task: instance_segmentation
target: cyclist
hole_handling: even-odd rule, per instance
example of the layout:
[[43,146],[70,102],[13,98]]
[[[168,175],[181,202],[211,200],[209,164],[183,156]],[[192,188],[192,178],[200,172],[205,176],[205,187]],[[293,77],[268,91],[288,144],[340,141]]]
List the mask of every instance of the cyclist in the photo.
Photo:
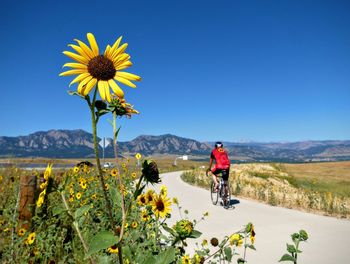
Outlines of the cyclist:
[[[207,170],[208,172],[211,171],[213,176],[213,180],[215,184],[215,191],[217,191],[219,185],[217,175],[221,173],[224,183],[225,194],[227,195],[228,192],[227,187],[227,183],[229,176],[230,164],[230,160],[226,151],[224,150],[222,142],[216,142],[215,144],[215,148],[212,150],[210,160],[209,167]],[[215,159],[215,164],[213,168],[212,167],[213,162]]]

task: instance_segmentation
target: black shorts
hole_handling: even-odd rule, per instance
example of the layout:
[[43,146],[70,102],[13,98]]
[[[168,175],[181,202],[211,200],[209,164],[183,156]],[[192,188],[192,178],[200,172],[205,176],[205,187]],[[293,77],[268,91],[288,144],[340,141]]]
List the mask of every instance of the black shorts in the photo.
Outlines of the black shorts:
[[224,181],[227,181],[229,177],[229,169],[217,169],[212,173],[217,176],[219,176],[217,175],[221,173],[222,177]]

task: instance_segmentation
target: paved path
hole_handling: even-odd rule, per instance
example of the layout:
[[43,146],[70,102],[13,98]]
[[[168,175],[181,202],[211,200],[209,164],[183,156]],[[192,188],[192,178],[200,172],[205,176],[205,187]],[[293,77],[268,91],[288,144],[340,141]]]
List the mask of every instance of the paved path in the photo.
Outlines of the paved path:
[[[294,210],[271,206],[239,198],[233,208],[227,210],[219,206],[215,206],[211,203],[209,191],[196,187],[190,185],[182,181],[180,177],[180,172],[162,174],[162,183],[168,187],[168,193],[169,197],[177,197],[183,209],[190,210],[189,219],[200,219],[204,212],[209,211],[209,216],[206,220],[199,223],[196,228],[203,233],[199,241],[200,244],[203,238],[209,239],[213,237],[223,238],[223,237],[241,229],[246,223],[251,222],[255,225],[256,237],[255,247],[257,251],[248,250],[247,255],[248,264],[266,264],[277,263],[280,258],[286,251],[286,242],[292,243],[290,236],[292,233],[303,229],[307,231],[309,235],[309,239],[307,243],[302,243],[300,248],[303,252],[298,259],[298,264],[329,264],[333,263],[342,264],[350,264],[350,221],[306,213]],[[172,207],[172,222],[180,218],[179,212],[176,207]],[[189,251],[193,251],[194,246],[193,239],[189,239]]]

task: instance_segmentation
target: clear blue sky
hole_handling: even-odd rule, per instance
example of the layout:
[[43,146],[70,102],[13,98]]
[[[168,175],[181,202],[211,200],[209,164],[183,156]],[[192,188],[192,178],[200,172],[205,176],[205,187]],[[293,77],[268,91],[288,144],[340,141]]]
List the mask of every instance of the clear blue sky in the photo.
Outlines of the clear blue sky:
[[[310,139],[350,139],[350,1],[298,1],[294,0],[276,1],[221,0],[215,1],[141,1],[3,1],[0,12],[1,48],[0,72],[1,76],[0,136],[17,136],[50,129],[83,129],[91,132],[89,111],[83,100],[67,95],[68,85],[72,78],[59,76],[62,65],[71,60],[62,54],[75,37],[86,42],[86,32],[93,32],[101,49],[115,41],[118,36],[123,35],[134,65],[128,70],[143,77],[136,90],[124,86],[127,101],[132,102],[141,114],[129,120],[122,120],[121,141],[130,140],[141,134],[159,135],[168,133],[204,141],[224,140],[291,141]],[[111,128],[105,117],[99,124],[99,136],[112,136]]]

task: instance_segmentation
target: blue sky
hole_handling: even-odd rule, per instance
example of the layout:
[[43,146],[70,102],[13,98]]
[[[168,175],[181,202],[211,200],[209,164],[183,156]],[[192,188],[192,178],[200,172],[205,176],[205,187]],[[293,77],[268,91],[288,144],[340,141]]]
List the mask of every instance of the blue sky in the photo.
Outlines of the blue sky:
[[[128,51],[134,64],[128,71],[143,77],[136,90],[124,86],[126,97],[142,114],[129,120],[118,120],[122,127],[119,140],[130,140],[141,134],[159,135],[168,133],[204,141],[224,140],[229,141],[249,140],[262,141],[291,141],[313,139],[350,139],[350,1],[249,1],[245,0],[191,1],[88,1],[3,1],[0,13],[1,52],[0,69],[1,76],[0,136],[17,136],[50,129],[81,129],[91,131],[89,111],[84,100],[67,95],[68,85],[72,78],[59,76],[62,65],[71,60],[62,54],[75,37],[86,42],[86,32],[93,32],[102,51],[122,34],[124,41],[129,43]],[[101,120],[99,126],[99,136],[112,136],[111,128],[106,117]]]

